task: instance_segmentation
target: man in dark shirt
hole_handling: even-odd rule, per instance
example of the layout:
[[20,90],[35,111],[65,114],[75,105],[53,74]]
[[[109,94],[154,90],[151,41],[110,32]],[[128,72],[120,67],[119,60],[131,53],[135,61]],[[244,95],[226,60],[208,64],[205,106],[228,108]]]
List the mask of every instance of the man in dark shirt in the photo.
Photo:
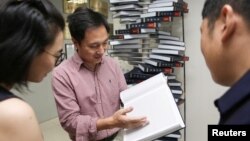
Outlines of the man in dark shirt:
[[248,115],[250,114],[250,44],[250,0],[206,0],[204,6],[202,13],[203,20],[201,26],[201,49],[206,61],[208,67],[211,73],[213,80],[217,83],[224,86],[228,86],[232,87],[221,97],[215,103],[220,113],[220,119],[219,124],[250,124],[250,119]]

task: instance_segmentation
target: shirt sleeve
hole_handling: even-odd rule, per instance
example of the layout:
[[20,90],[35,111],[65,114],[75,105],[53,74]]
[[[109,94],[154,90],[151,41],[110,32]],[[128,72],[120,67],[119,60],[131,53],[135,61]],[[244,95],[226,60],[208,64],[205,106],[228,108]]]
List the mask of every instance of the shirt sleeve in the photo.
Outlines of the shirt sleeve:
[[60,122],[63,128],[70,134],[71,138],[73,138],[77,141],[85,141],[90,140],[90,139],[95,137],[97,133],[97,130],[96,125],[97,119],[96,117],[94,118],[88,115],[81,115],[80,112],[80,108],[77,102],[77,98],[76,97],[73,89],[73,85],[70,83],[70,79],[66,77],[68,75],[64,75],[62,74],[66,72],[60,72],[53,71],[52,76],[52,87],[57,107],[58,114]]

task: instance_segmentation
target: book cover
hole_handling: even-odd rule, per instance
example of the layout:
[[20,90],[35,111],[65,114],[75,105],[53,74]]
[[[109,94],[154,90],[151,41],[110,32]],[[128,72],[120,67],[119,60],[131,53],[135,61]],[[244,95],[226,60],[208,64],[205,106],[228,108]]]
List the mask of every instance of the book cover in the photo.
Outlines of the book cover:
[[[156,38],[166,40],[174,40],[179,41],[181,39],[179,37],[173,36],[159,35],[157,36],[156,37]],[[160,41],[161,41],[161,40],[160,39]]]
[[152,48],[152,53],[159,54],[163,54],[178,55],[183,56],[185,52],[181,50],[177,50],[165,49],[160,49],[154,48],[153,50]]
[[109,43],[111,45],[115,45],[128,44],[141,44],[143,41],[140,39],[131,39],[129,40],[110,40]]
[[139,6],[135,4],[125,4],[127,5],[123,4],[125,5],[113,6],[111,6],[110,9],[110,11],[116,11],[121,10],[132,9],[139,8]]
[[140,16],[138,15],[134,16],[127,16],[129,17],[124,16],[120,17],[120,23],[123,24],[135,23],[136,21]]
[[175,100],[176,100],[180,99],[182,95],[178,94],[176,94],[172,93]]
[[177,50],[185,51],[186,47],[185,49],[185,46],[172,45],[164,44],[158,44],[157,48],[158,47],[160,49],[164,49]]
[[[160,73],[152,77],[121,92],[120,97],[124,105],[124,107],[128,107],[133,106],[134,110],[126,115],[131,116],[146,116],[149,121],[148,125],[139,128],[133,129],[124,129],[124,134],[123,141],[150,141],[156,139],[165,135],[181,129],[185,127],[185,125],[182,118],[176,103],[170,89],[167,84],[163,73]],[[152,104],[149,104],[153,102],[151,101],[156,101]]]
[[171,22],[172,21],[172,17],[170,16],[164,16],[162,17],[149,17],[138,19],[136,21],[137,23],[141,23],[156,22]]
[[160,54],[162,55],[155,54],[151,54],[150,53],[149,58],[161,60],[170,62],[181,61],[188,61],[189,59],[189,57],[187,56],[182,56],[172,55]]
[[145,80],[155,75],[156,74],[147,74],[142,72],[144,71],[141,71],[138,67],[134,67],[133,69],[125,74],[126,79],[136,79]]
[[165,74],[165,76],[167,79],[168,80],[176,79],[176,75],[172,74]]
[[142,11],[135,10],[131,11],[133,10],[127,11],[129,10],[125,11],[121,11],[117,12],[114,14],[113,13],[113,18],[119,18],[117,17],[128,16],[126,17],[132,16],[132,17],[136,16],[140,16],[141,12]]
[[156,67],[182,67],[185,65],[181,62],[170,62],[154,59],[147,59],[143,61],[147,64],[148,64],[152,65]]
[[180,96],[183,92],[182,88],[179,86],[169,86],[171,90],[172,93],[175,94],[180,94]]
[[170,67],[167,67],[161,68],[146,64],[138,64],[138,67],[145,73],[158,73],[163,72],[165,74],[170,74],[174,72],[174,69]]
[[181,12],[179,11],[163,11],[161,12],[152,12],[144,13],[140,15],[141,18],[152,17],[167,16],[177,17],[181,16]]
[[162,137],[153,141],[178,141],[178,139],[176,138],[164,137]]
[[140,23],[130,24],[126,24],[126,28],[128,29],[133,28],[157,28],[161,26],[161,24],[157,22],[149,22],[147,23]]
[[135,79],[129,79],[131,78],[127,79],[129,78],[125,78],[127,84],[136,84],[141,82],[145,80]]
[[109,54],[112,54],[125,53],[138,52],[138,49],[108,49],[105,51]]
[[125,57],[130,58],[130,61],[132,61],[132,58],[135,57],[141,57],[139,58],[143,57],[143,54],[141,53],[136,52],[130,53],[129,54],[125,52],[122,52],[118,53],[111,53],[110,56],[116,57],[114,56],[119,57]]
[[134,2],[138,2],[138,0],[109,0],[111,4],[123,3]]
[[185,43],[181,41],[177,41],[167,40],[160,40],[160,42],[158,43],[163,44],[168,44],[172,45],[185,46]]
[[156,29],[150,28],[133,28],[129,29],[123,29],[115,30],[115,34],[134,34],[149,33],[155,33],[156,31]]
[[155,3],[149,4],[149,8],[151,8],[156,7],[154,8],[159,7],[163,7],[167,6],[165,7],[174,6],[179,7],[183,7],[183,3],[177,2],[164,2],[160,3]]
[[183,84],[181,82],[175,79],[170,79],[172,80],[168,80],[168,82],[167,82],[169,86],[181,86]]
[[126,45],[113,45],[113,49],[134,49],[143,48],[141,47],[145,46],[147,45],[139,44],[128,44]]
[[177,131],[176,131],[172,133],[165,136],[165,137],[174,138],[181,138],[181,134],[179,130]]
[[178,7],[172,6],[167,6],[165,7],[154,7],[148,8],[148,12],[155,12],[168,11],[180,11],[183,9]]
[[110,38],[111,40],[120,39],[138,39],[145,38],[149,38],[149,34],[118,34],[116,35],[111,35]]
[[158,3],[171,2],[183,2],[183,0],[155,0],[151,3]]

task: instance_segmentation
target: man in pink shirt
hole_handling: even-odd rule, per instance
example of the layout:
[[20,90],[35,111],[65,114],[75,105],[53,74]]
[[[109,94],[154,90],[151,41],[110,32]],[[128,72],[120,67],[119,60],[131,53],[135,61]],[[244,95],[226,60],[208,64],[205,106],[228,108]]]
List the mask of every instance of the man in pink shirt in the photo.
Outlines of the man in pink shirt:
[[52,84],[60,121],[61,125],[69,134],[73,141],[93,141],[91,140],[109,141],[113,140],[120,128],[134,128],[145,125],[148,122],[146,117],[129,117],[125,114],[133,110],[132,108],[120,109],[119,93],[127,88],[126,82],[123,74],[119,67],[113,59],[104,55],[105,52],[108,47],[108,37],[109,27],[107,22],[102,15],[89,9],[79,8],[68,17],[69,28],[72,38],[72,40],[77,51],[73,56],[54,69],[53,73]]

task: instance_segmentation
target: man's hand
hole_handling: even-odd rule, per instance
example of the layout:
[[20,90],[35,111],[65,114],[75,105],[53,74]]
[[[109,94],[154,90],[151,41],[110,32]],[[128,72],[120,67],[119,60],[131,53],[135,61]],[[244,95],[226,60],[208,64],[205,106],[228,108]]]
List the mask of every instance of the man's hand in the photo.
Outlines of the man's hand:
[[148,121],[146,117],[141,117],[127,116],[126,114],[132,111],[133,109],[132,107],[128,107],[130,108],[121,109],[114,113],[115,114],[111,117],[111,120],[113,127],[126,128],[135,128],[146,125],[147,123],[148,125]]

